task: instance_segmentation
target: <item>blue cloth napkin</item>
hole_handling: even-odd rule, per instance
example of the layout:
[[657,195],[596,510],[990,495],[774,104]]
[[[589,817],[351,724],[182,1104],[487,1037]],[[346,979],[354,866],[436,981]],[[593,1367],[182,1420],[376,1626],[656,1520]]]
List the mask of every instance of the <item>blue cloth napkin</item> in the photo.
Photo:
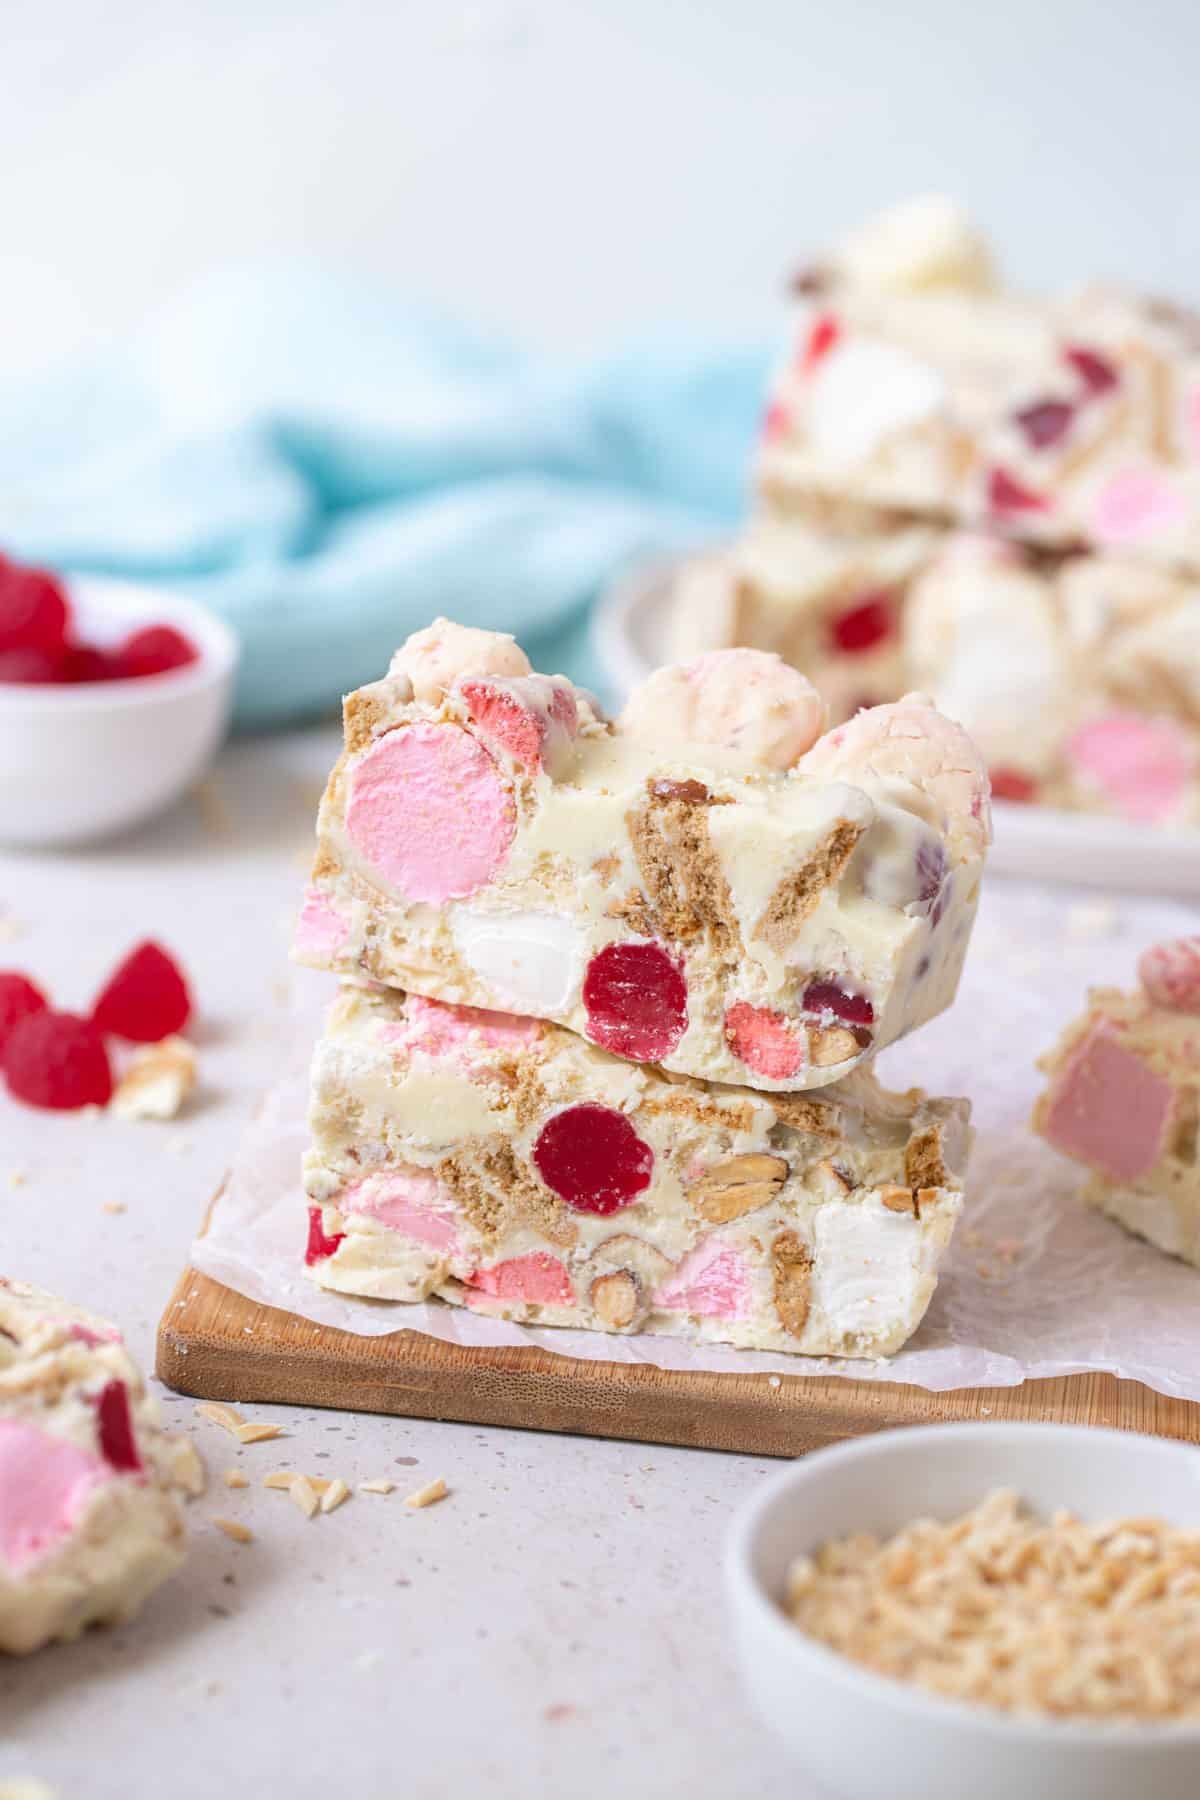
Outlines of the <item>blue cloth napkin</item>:
[[516,632],[536,665],[602,686],[587,642],[587,609],[602,587],[628,566],[729,532],[745,508],[745,471],[762,406],[769,351],[662,339],[592,363],[539,358],[410,309],[379,293],[307,269],[224,271],[186,292],[128,343],[4,396],[0,412],[0,547],[57,567],[176,585],[220,611],[244,645],[236,714],[242,727],[283,723],[330,710],[344,691],[382,673],[396,644],[436,614]]

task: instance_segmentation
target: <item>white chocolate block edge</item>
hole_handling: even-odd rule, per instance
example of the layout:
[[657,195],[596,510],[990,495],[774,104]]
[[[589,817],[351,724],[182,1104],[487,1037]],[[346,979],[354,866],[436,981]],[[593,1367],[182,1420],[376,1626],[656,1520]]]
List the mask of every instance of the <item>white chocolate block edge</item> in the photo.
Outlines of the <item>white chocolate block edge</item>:
[[562,1028],[531,1020],[474,1012],[391,992],[345,988],[314,1055],[305,1184],[310,1213],[308,1273],[325,1287],[378,1299],[419,1300],[434,1296],[520,1322],[670,1335],[781,1351],[856,1357],[892,1354],[912,1335],[926,1311],[962,1202],[962,1176],[970,1140],[967,1102],[883,1092],[867,1069],[816,1095],[766,1094],[679,1078],[613,1058]]
[[178,1496],[201,1491],[204,1471],[189,1440],[166,1435],[153,1402],[115,1327],[27,1284],[0,1280],[0,1651],[22,1655],[54,1640],[70,1641],[93,1623],[127,1620],[184,1559],[185,1529]]

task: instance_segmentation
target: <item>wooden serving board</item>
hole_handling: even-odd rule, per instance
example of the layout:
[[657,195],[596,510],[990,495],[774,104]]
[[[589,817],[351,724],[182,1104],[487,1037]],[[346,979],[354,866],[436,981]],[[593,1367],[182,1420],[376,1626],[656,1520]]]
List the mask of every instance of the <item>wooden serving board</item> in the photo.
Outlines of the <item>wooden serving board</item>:
[[171,1389],[204,1399],[317,1406],[790,1457],[838,1440],[893,1426],[968,1419],[1049,1420],[1110,1426],[1200,1442],[1200,1407],[1103,1374],[1032,1381],[1018,1387],[937,1393],[897,1383],[828,1377],[672,1372],[651,1367],[574,1359],[536,1349],[480,1349],[452,1345],[409,1330],[369,1338],[337,1330],[251,1301],[189,1268],[182,1275],[158,1329],[157,1374]]

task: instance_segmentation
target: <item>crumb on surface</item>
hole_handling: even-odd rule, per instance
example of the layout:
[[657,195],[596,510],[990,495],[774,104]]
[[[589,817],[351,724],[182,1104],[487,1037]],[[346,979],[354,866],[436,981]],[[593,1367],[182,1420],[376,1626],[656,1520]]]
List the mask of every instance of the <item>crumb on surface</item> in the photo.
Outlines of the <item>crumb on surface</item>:
[[231,1468],[225,1471],[224,1478],[225,1485],[231,1489],[241,1489],[249,1487],[249,1479],[241,1469]]
[[792,1563],[785,1611],[806,1634],[863,1666],[938,1694],[1014,1712],[1095,1718],[1200,1718],[1200,1529],[1181,1529],[1148,1517],[1088,1524],[1062,1510],[1044,1521],[1023,1510],[1014,1490],[995,1490],[970,1512],[948,1522],[919,1518],[883,1542],[864,1532],[832,1541]]

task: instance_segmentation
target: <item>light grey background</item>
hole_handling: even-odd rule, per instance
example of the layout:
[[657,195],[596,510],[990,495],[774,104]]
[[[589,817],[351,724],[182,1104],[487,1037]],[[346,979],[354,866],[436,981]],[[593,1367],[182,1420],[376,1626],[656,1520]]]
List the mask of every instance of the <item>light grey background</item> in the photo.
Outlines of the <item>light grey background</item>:
[[1031,284],[1115,273],[1185,295],[1200,292],[1197,70],[1200,11],[1194,0],[911,0],[611,0],[605,5],[552,0],[207,0],[203,6],[158,0],[0,0],[0,374],[34,367],[131,324],[155,301],[213,262],[292,253],[381,273],[401,288],[537,341],[588,349],[660,321],[740,333],[772,325],[782,272],[802,254],[880,203],[933,186],[959,193],[992,229],[1012,273]]

